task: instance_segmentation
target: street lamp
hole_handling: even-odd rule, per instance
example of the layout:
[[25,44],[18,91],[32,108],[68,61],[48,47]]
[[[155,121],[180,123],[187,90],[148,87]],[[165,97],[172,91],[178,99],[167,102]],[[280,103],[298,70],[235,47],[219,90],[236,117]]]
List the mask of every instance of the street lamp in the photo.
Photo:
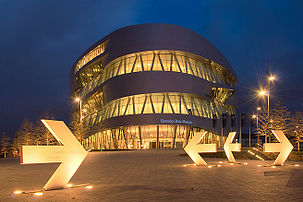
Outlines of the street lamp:
[[83,118],[82,111],[83,113],[82,106],[82,100],[78,97],[74,99],[76,100],[75,101],[79,103],[79,118],[80,130],[81,144],[82,146],[83,144],[83,136],[82,129],[83,131],[82,127],[83,129],[82,124],[82,116]]
[[265,143],[267,143],[267,137],[269,137],[269,130],[270,114],[270,100],[269,96],[270,98],[269,90],[267,91],[261,90],[260,92],[259,90],[259,95],[262,96],[263,96],[267,95],[267,121],[268,133],[266,137],[265,138]]
[[258,116],[253,114],[250,119],[249,122],[249,141],[248,139],[249,145],[249,149],[251,146],[251,125],[252,119],[256,119],[257,117]]
[[261,107],[257,107],[256,123],[257,125],[257,141],[258,147],[260,145],[259,140],[259,112],[261,109]]
[[271,89],[271,85],[270,87],[271,82],[272,82],[277,79],[276,78],[274,75],[268,75],[268,80],[267,78],[268,82],[268,91],[267,89],[268,95],[268,99],[267,97],[268,101],[268,134],[269,142],[271,142],[270,139],[269,125],[270,121],[270,95],[269,93]]

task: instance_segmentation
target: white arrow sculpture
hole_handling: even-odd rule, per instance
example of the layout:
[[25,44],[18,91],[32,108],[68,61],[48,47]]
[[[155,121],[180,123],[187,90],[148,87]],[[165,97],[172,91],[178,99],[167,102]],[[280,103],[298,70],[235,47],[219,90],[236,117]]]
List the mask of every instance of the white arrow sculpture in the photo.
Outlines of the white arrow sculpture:
[[200,153],[204,153],[217,152],[217,149],[216,144],[199,144],[204,136],[207,132],[207,131],[203,132],[199,132],[195,134],[191,140],[186,146],[184,149],[185,151],[190,157],[197,165],[207,165],[207,164],[204,160],[199,154]]
[[273,166],[274,165],[279,165],[284,164],[284,163],[293,149],[293,145],[292,145],[284,134],[281,130],[272,130],[272,132],[275,136],[278,139],[279,143],[266,143],[262,144],[265,146],[263,148],[264,152],[280,152],[280,153],[274,162]]
[[229,161],[230,162],[236,162],[236,161],[232,153],[232,151],[236,151],[239,152],[241,151],[241,144],[239,143],[232,143],[233,140],[236,134],[236,132],[230,132],[228,136],[224,145],[224,150]]
[[46,190],[57,189],[64,188],[77,170],[87,155],[87,153],[78,141],[65,124],[65,123],[61,121],[45,120],[41,120],[43,123],[59,142],[65,146],[22,146],[22,155],[21,162],[22,164],[45,163],[61,163],[60,165],[48,181],[43,188]]

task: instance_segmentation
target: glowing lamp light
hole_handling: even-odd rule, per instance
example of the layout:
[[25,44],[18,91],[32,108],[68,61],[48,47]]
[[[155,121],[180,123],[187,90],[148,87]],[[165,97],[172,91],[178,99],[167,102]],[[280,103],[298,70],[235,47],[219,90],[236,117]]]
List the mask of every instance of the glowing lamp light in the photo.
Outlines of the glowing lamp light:
[[270,167],[275,168],[277,167],[273,165],[273,166]]
[[218,164],[220,165],[217,165],[217,167],[221,167],[223,165]]
[[23,192],[19,190],[16,191],[14,191],[14,194],[21,194]]
[[89,185],[84,188],[91,189],[94,187],[90,185]]
[[295,164],[294,166],[299,167],[300,165],[299,164]]
[[206,167],[211,168],[213,167],[209,165],[209,166]]
[[78,97],[76,98],[75,99],[76,102],[80,102],[82,100]]
[[234,163],[230,163],[230,165],[234,165]]
[[42,196],[44,194],[41,192],[37,192],[32,195],[38,196]]
[[219,160],[219,164],[222,164],[224,162],[220,161]]
[[256,165],[259,167],[263,166],[259,164],[260,165]]
[[188,165],[185,164],[181,166],[185,167]]
[[263,96],[267,94],[267,91],[261,90],[260,92],[259,90],[259,95]]
[[66,187],[72,187],[74,185],[70,184],[67,184]]
[[268,77],[268,80],[273,81],[277,78],[276,77],[272,75]]
[[244,165],[248,165],[247,161],[246,163],[245,161]]

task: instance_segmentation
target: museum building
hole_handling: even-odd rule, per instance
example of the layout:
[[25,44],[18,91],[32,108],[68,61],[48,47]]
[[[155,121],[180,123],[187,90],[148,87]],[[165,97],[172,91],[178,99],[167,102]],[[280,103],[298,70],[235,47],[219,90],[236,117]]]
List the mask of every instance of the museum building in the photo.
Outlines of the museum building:
[[193,31],[180,26],[168,24],[141,24],[126,27],[116,30],[97,42],[88,49],[77,59],[72,68],[70,76],[71,98],[81,98],[81,114],[78,105],[73,106],[72,117],[83,116],[81,124],[85,135],[84,144],[86,148],[99,150],[110,149],[139,149],[162,148],[183,148],[195,132],[207,130],[207,134],[202,141],[206,143],[216,143],[220,147],[226,136],[224,131],[229,129],[222,129],[222,115],[230,116],[236,113],[237,97],[236,85],[237,81],[236,75],[231,66],[223,55],[205,38]]

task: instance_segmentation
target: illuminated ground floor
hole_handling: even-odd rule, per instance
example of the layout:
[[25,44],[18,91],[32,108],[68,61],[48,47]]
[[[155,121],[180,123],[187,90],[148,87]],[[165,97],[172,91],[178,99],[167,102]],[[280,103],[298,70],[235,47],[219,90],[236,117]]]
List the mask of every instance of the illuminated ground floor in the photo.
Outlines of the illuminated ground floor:
[[[123,127],[104,130],[88,137],[84,140],[84,145],[87,149],[98,150],[127,149],[141,149],[164,148],[183,148],[196,132],[203,131],[203,129],[199,128],[182,125],[135,125],[131,126],[127,126]],[[219,135],[214,133],[208,132],[204,137],[201,143],[216,143],[218,147],[221,147],[222,137]],[[223,142],[225,142],[225,137],[223,137]]]

